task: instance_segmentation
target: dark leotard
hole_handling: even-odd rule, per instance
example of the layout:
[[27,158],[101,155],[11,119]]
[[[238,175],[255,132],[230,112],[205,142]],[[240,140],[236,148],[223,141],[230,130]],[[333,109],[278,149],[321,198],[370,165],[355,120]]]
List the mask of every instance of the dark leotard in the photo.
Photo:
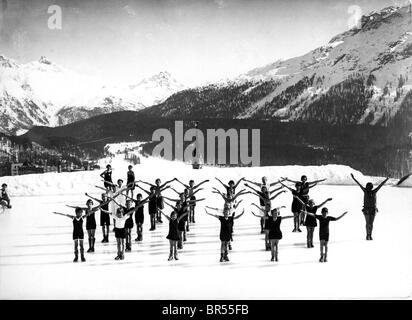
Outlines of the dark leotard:
[[170,219],[169,224],[169,230],[168,234],[166,238],[170,240],[178,241],[179,239],[178,222],[178,220],[176,219],[174,220]]
[[281,223],[282,217],[278,216],[275,221],[274,221],[272,217],[270,217],[267,219],[266,219],[269,232],[269,239],[274,239],[278,240],[282,239],[282,233],[280,229],[280,225]]
[[328,216],[324,217],[321,215],[316,215],[316,219],[320,220],[319,221],[319,236],[320,240],[330,241],[329,240],[329,222],[332,221],[336,221],[336,219],[337,218]]
[[220,233],[220,240],[223,241],[230,241],[231,237],[231,232],[233,224],[233,217],[229,217],[226,219],[223,217],[219,217],[219,220],[221,224]]
[[[310,215],[306,215],[305,224],[305,226],[310,227],[316,227],[317,225],[316,218]],[[318,206],[313,206],[312,208],[308,207],[306,207],[306,211],[310,213],[316,214],[317,210],[318,210]]]
[[83,224],[83,218],[79,218],[78,220],[76,217],[72,219],[73,224],[73,240],[81,239],[82,240],[84,239]]

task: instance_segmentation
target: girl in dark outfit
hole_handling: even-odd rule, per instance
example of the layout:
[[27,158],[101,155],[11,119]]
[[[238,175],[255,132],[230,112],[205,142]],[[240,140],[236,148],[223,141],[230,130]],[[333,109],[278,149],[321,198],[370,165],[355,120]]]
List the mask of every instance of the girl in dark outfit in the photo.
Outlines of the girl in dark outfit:
[[9,195],[8,194],[6,188],[7,190],[7,184],[5,183],[3,183],[1,187],[0,194],[0,205],[7,207],[9,209],[11,208]]
[[[156,189],[155,185],[150,187],[150,192],[142,188],[138,185],[135,185],[149,195],[150,197],[148,205],[148,209],[150,217],[151,227],[148,231],[154,231],[156,228],[156,220],[158,209],[158,200],[156,194]],[[163,189],[164,190],[168,188],[170,187],[168,186]]]
[[114,191],[114,185],[112,179],[112,170],[111,165],[107,165],[106,168],[106,170],[100,174],[100,177],[102,177],[104,181],[104,186],[107,190],[111,189],[110,190]]
[[163,214],[169,222],[169,230],[168,234],[166,238],[169,239],[170,247],[169,261],[173,259],[178,260],[178,255],[176,245],[180,238],[179,234],[178,225],[181,220],[186,216],[188,215],[188,211],[179,217],[176,211],[172,211],[171,215],[170,213],[170,218],[166,215],[160,210],[161,214]]
[[108,243],[109,241],[109,237],[110,217],[108,213],[109,209],[109,204],[105,202],[109,201],[108,200],[108,195],[105,193],[102,194],[102,199],[100,200],[91,196],[87,193],[85,193],[85,195],[100,204],[101,204],[100,220],[100,224],[102,228],[103,238],[101,242],[104,243]]
[[127,178],[127,182],[126,184],[128,188],[126,194],[127,195],[129,195],[129,190],[131,194],[131,198],[133,198],[134,194],[135,186],[135,175],[132,169],[134,168],[130,165],[128,167]]
[[[295,183],[295,190],[287,186],[281,182],[280,183],[285,187],[292,193],[293,197],[291,208],[291,210],[294,215],[294,228],[292,232],[302,232],[299,227],[301,221],[300,217],[302,208],[302,202],[305,203],[305,201],[303,197],[302,196],[302,184],[299,182]],[[317,184],[316,183],[308,187],[309,189],[315,186]],[[302,200],[300,201],[296,200],[298,199]]]
[[[203,181],[196,185],[194,184],[194,180],[190,180],[189,183],[189,185],[187,185],[181,182],[180,180],[176,179],[176,181],[183,185],[187,190],[188,188],[189,195],[188,195],[190,200],[196,200],[195,193],[201,190],[202,189],[198,189],[201,185],[209,181],[208,179]],[[195,223],[195,208],[196,204],[193,204],[189,209],[189,223]]]
[[328,214],[328,209],[326,208],[322,208],[322,212],[321,210],[322,215],[318,215],[307,212],[307,215],[314,216],[318,221],[319,219],[319,232],[320,246],[320,250],[321,256],[319,262],[327,262],[328,245],[329,237],[329,222],[332,221],[336,221],[340,219],[345,215],[348,213],[346,212],[345,212],[340,216],[336,218],[334,217],[327,216]]
[[315,216],[307,215],[308,212],[314,214],[316,214],[317,210],[326,204],[327,202],[332,200],[332,198],[329,198],[319,205],[315,205],[314,201],[311,198],[308,202],[308,204],[306,204],[301,200],[297,197],[295,198],[302,203],[302,212],[304,213],[304,217],[305,217],[304,223],[307,229],[307,248],[312,248],[314,247],[313,242],[313,238],[314,230],[317,225]]
[[231,226],[233,226],[233,220],[240,218],[244,213],[244,209],[241,214],[235,217],[231,216],[229,216],[229,210],[224,210],[224,215],[223,217],[218,215],[210,214],[205,208],[205,212],[209,215],[218,219],[220,219],[219,220],[221,224],[220,233],[221,249],[221,253],[220,262],[227,261],[229,261],[228,254],[228,244],[230,240],[231,234]]
[[293,215],[283,217],[279,216],[279,208],[274,208],[276,209],[271,210],[270,215],[260,216],[262,215],[258,215],[251,213],[257,217],[265,219],[267,228],[269,232],[268,231],[268,236],[270,243],[271,257],[271,261],[278,261],[278,244],[280,239],[282,239],[282,233],[280,229],[281,220],[286,219],[293,218]]
[[387,178],[382,182],[373,190],[373,184],[369,181],[364,188],[355,178],[353,174],[351,174],[352,179],[357,183],[364,193],[364,202],[362,210],[364,214],[366,223],[366,240],[373,240],[372,237],[373,224],[375,216],[378,211],[376,204],[376,195],[382,186],[387,182],[389,178]]
[[[88,236],[89,248],[87,251],[88,253],[93,252],[94,252],[95,236],[96,224],[95,216],[95,212],[104,205],[108,204],[111,200],[106,200],[108,201],[104,203],[100,203],[97,207],[93,207],[93,201],[89,198],[86,203],[86,207],[81,210],[85,210],[86,216],[86,229],[88,233]],[[78,207],[68,205],[68,207],[72,208],[76,208]]]
[[153,184],[146,182],[140,180],[140,182],[144,183],[150,186],[155,188],[156,198],[157,213],[156,214],[156,222],[163,223],[161,218],[161,214],[159,210],[164,208],[163,199],[161,192],[170,187],[171,186],[167,186],[172,182],[177,180],[177,178],[174,178],[162,184],[161,185],[161,181],[159,178],[155,180],[155,184]]
[[[134,240],[137,241],[142,241],[143,239],[143,233],[144,213],[144,207],[143,205],[139,207],[140,208],[136,211],[135,216],[136,228],[137,234],[137,238]],[[136,197],[135,206],[140,206],[138,205],[142,204],[142,194],[138,193]]]
[[82,215],[83,211],[83,209],[79,207],[75,207],[75,215],[64,214],[56,212],[52,213],[64,216],[65,216],[72,219],[73,227],[74,252],[75,256],[73,262],[77,262],[78,260],[78,248],[80,245],[81,262],[85,262],[83,242],[84,237],[83,226],[83,219],[88,216],[86,215]]

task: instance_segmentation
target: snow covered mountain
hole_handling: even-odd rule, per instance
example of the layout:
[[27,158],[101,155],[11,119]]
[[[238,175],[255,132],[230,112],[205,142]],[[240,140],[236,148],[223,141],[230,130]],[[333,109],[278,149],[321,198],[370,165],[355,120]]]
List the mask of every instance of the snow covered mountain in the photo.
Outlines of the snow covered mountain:
[[54,63],[42,56],[40,60],[24,64],[19,64],[12,60],[0,55],[0,131],[6,133],[16,133],[37,125],[53,126],[66,124],[100,114],[126,110],[138,110],[161,102],[172,94],[184,88],[181,84],[176,81],[168,72],[163,72],[134,84],[126,86],[119,86],[107,85],[99,79],[78,74]]
[[196,117],[252,118],[267,119],[278,119],[283,121],[306,120],[322,120],[334,124],[356,124],[389,125],[396,115],[412,127],[412,113],[411,109],[412,95],[412,33],[411,14],[408,7],[389,7],[377,12],[373,12],[361,18],[361,27],[352,29],[335,36],[324,46],[317,48],[302,56],[270,64],[250,71],[224,84],[220,83],[182,91],[172,96],[160,105],[146,109],[141,112],[153,115],[180,118],[182,115]]

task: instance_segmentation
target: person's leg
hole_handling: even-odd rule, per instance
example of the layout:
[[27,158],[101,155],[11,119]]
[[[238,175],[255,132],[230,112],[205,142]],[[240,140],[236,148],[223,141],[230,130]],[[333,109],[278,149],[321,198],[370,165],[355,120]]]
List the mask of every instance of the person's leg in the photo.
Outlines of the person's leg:
[[225,261],[229,261],[228,254],[228,242],[230,241],[225,241],[224,244],[224,257]]
[[220,252],[221,253],[220,262],[223,262],[224,260],[224,251],[225,253],[224,246],[224,241],[221,241],[221,245]]
[[294,218],[293,217],[294,223],[294,228],[292,232],[297,232],[299,224],[299,213],[295,212],[293,212]]
[[129,228],[125,228],[125,234],[126,238],[125,236],[126,247],[125,251],[129,251],[129,230],[130,230]]
[[324,257],[323,262],[327,262],[328,245],[328,241],[325,241],[324,244]]
[[74,251],[75,257],[73,261],[73,262],[77,262],[78,260],[78,240],[76,240],[78,239],[74,240]]
[[195,223],[195,207],[192,207],[192,223]]
[[269,230],[264,230],[265,234],[265,250],[268,251],[270,250],[269,235]]
[[260,220],[261,229],[261,233],[264,233],[264,220],[262,217]]
[[94,252],[95,238],[95,230],[97,229],[94,229],[90,230],[91,232],[92,252]]
[[188,229],[188,221],[185,222],[185,227],[183,233],[183,241],[186,242],[187,240],[186,236],[186,232]]
[[177,244],[177,241],[174,240],[173,243],[174,255],[174,259],[177,260],[178,260]]
[[106,242],[109,242],[109,225],[106,225]]
[[173,255],[174,251],[173,253],[174,247],[173,240],[170,240],[169,238],[170,251],[168,261],[172,260],[173,259]]
[[121,238],[121,260],[125,259],[124,258],[125,244],[124,245],[125,239],[123,238]]
[[271,261],[274,261],[275,253],[275,241],[274,239],[270,239],[271,253]]
[[106,242],[106,230],[105,225],[102,225],[102,230],[103,238],[101,242],[104,243]]
[[180,231],[179,229],[178,235],[179,233],[179,238],[177,246],[178,249],[182,249],[183,247],[183,240],[182,242],[183,236],[183,231]]
[[307,226],[306,228],[307,230],[307,248],[310,248],[311,247],[310,242],[310,227]]
[[368,217],[369,215],[365,213],[364,215],[365,219],[365,223],[366,235],[366,240],[369,240],[369,217]]
[[370,233],[369,239],[372,240],[373,240],[372,237],[373,225],[375,217],[375,214],[370,214],[369,221],[369,235]]
[[324,240],[320,240],[320,252],[321,256],[319,262],[323,262],[324,255],[323,250],[324,244]]
[[91,230],[87,230],[88,236],[88,241],[89,247],[87,251],[88,252],[92,252],[91,237]]
[[84,252],[83,239],[80,239],[79,242],[80,247],[81,261],[83,262],[87,261],[86,260],[84,256]]
[[151,219],[151,230],[155,230],[156,228],[156,213],[153,213],[150,215]]
[[314,227],[309,227],[309,237],[310,247],[312,248],[314,247],[313,243]]
[[278,246],[279,240],[277,239],[275,239],[274,250],[275,256],[275,260],[277,263],[278,259]]
[[116,236],[117,250],[117,255],[115,259],[118,260],[120,259],[121,253],[121,239],[117,237]]

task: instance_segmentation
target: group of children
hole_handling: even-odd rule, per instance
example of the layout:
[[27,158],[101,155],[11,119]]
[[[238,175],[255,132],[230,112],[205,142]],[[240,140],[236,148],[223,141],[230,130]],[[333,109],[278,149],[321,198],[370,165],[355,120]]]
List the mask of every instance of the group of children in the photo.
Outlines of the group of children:
[[[123,180],[119,179],[115,185],[112,180],[112,170],[109,164],[106,169],[101,175],[104,184],[104,188],[97,186],[105,191],[102,195],[102,199],[97,199],[85,194],[89,197],[84,208],[69,206],[75,208],[75,216],[57,213],[71,218],[73,222],[73,236],[75,252],[74,262],[78,261],[78,248],[80,247],[81,261],[85,261],[83,243],[84,236],[83,229],[83,220],[86,219],[86,227],[89,243],[89,248],[86,252],[94,252],[96,223],[95,212],[100,211],[100,222],[103,233],[103,243],[109,241],[109,229],[112,218],[114,225],[114,229],[117,245],[117,253],[116,260],[124,260],[124,251],[131,251],[131,233],[135,221],[137,233],[136,241],[143,241],[144,204],[148,203],[148,210],[150,217],[151,231],[156,230],[156,223],[162,223],[162,215],[168,220],[169,228],[167,236],[170,246],[170,252],[168,260],[178,260],[178,249],[183,249],[183,244],[187,239],[190,223],[195,223],[195,211],[196,203],[205,199],[197,199],[195,194],[204,189],[199,187],[210,180],[205,180],[196,185],[192,179],[187,185],[175,178],[162,184],[160,179],[156,179],[154,184],[136,179],[131,165],[127,174],[127,183],[123,187]],[[313,237],[314,231],[319,221],[320,257],[319,262],[327,262],[329,234],[329,222],[341,219],[347,212],[335,218],[328,215],[328,209],[323,206],[333,198],[327,199],[317,206],[309,196],[309,190],[325,179],[308,182],[306,176],[302,176],[300,181],[294,181],[283,177],[276,182],[269,184],[264,176],[261,182],[254,182],[241,177],[236,183],[232,180],[226,184],[215,178],[224,188],[223,192],[214,187],[212,192],[221,196],[224,202],[223,210],[205,205],[205,213],[218,219],[220,223],[220,239],[221,243],[220,262],[229,261],[228,253],[232,248],[234,220],[239,219],[245,212],[244,208],[237,216],[236,211],[241,202],[240,197],[250,193],[259,197],[259,204],[251,204],[259,210],[259,214],[251,213],[260,219],[261,233],[265,233],[265,247],[267,251],[271,251],[271,261],[278,261],[278,243],[282,239],[281,222],[285,219],[293,219],[294,225],[292,232],[301,232],[300,226],[306,226],[307,232],[307,248],[313,248]],[[370,182],[364,187],[353,177],[365,193],[363,210],[366,220],[367,240],[372,240],[372,232],[373,222],[376,212],[376,193],[383,185],[387,179],[374,189]],[[292,215],[280,216],[280,209],[285,207],[272,207],[272,201],[286,190],[290,191],[293,197],[291,209]],[[168,189],[172,190],[178,195],[177,199],[166,197],[161,193]],[[136,187],[146,193],[147,197],[143,199],[142,194],[138,193],[134,199],[134,191]],[[182,192],[178,191],[170,185],[174,182],[178,182],[183,188]],[[168,216],[165,212],[165,204],[172,210]],[[284,182],[294,183],[295,190],[288,186]],[[236,191],[243,180],[245,188]],[[148,191],[138,184],[144,184],[149,186]],[[213,210],[222,214],[212,214],[207,210]],[[321,208],[321,214],[316,213]],[[93,200],[98,203],[95,207]],[[136,218],[133,222],[133,213]],[[280,186],[272,190],[276,185]]]

